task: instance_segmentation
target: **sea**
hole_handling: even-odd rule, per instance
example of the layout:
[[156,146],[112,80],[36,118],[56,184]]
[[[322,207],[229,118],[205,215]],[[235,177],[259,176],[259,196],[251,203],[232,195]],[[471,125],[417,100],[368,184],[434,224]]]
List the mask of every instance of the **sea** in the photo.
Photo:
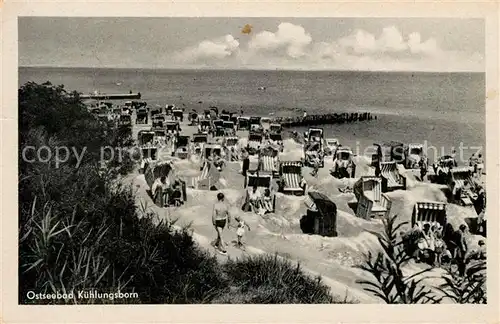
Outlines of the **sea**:
[[[70,68],[52,68],[20,67],[19,72],[19,86],[30,81],[41,83],[48,81],[55,85],[64,85],[67,90],[88,93],[96,91],[103,93],[117,93],[140,92],[143,100],[151,106],[163,106],[170,104],[200,111],[211,106],[238,112],[242,110],[245,115],[278,116],[289,116],[319,113],[369,112],[377,116],[376,120],[346,124],[322,126],[327,137],[336,138],[345,146],[350,146],[357,155],[370,155],[374,143],[391,140],[406,143],[422,143],[431,160],[456,150],[458,158],[466,163],[471,154],[483,152],[486,144],[485,119],[485,73],[362,72],[336,71],[186,70],[136,69]],[[298,131],[306,131],[298,127]]]

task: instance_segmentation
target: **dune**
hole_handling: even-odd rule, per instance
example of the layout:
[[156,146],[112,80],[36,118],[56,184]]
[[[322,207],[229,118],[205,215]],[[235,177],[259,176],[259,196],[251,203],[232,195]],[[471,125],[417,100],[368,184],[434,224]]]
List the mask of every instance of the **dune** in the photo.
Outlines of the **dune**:
[[[275,253],[282,257],[301,263],[311,274],[321,274],[334,293],[343,297],[346,292],[351,297],[366,303],[376,303],[381,301],[366,293],[356,281],[358,279],[370,279],[369,275],[354,267],[364,261],[365,255],[368,251],[377,252],[379,248],[378,239],[367,231],[381,232],[383,228],[381,220],[366,220],[356,217],[351,204],[356,200],[354,194],[341,192],[342,189],[351,188],[360,176],[374,175],[374,170],[370,167],[371,157],[355,156],[356,174],[354,179],[337,179],[330,175],[329,169],[333,166],[332,156],[326,158],[324,167],[313,177],[310,168],[303,168],[303,174],[310,190],[316,190],[326,194],[337,205],[337,225],[338,237],[326,237],[303,234],[300,228],[300,219],[305,213],[304,197],[290,196],[276,193],[276,212],[262,216],[250,213],[246,213],[241,210],[245,193],[243,186],[244,178],[240,173],[241,166],[240,162],[227,162],[216,185],[218,191],[187,190],[188,201],[182,206],[159,210],[160,218],[177,219],[176,226],[180,227],[189,225],[199,245],[213,251],[209,243],[216,237],[211,221],[212,207],[218,192],[223,192],[230,207],[231,217],[239,216],[249,224],[251,231],[245,233],[246,253],[231,246],[231,242],[236,239],[235,229],[225,230],[224,239],[230,243],[229,257],[237,258],[246,254]],[[410,223],[413,207],[417,201],[436,201],[445,202],[446,198],[441,186],[417,181],[412,173],[403,169],[399,171],[407,176],[407,190],[397,190],[387,194],[392,201],[391,215],[398,215],[398,221]],[[186,160],[168,158],[174,161],[174,170],[180,177],[192,177],[200,174],[200,160],[194,157]],[[448,221],[456,228],[469,217],[474,217],[476,211],[448,203]],[[287,138],[284,142],[284,150],[280,155],[280,160],[291,161],[301,160],[303,154],[302,146]],[[137,175],[133,181],[135,186],[139,188],[139,199],[146,200],[150,198],[145,193],[146,186],[143,175]],[[421,270],[421,265],[411,264],[404,271],[410,274]],[[480,237],[470,235],[469,239],[471,246],[476,247]],[[193,132],[194,127],[183,126],[183,133]],[[255,167],[257,162],[255,155],[251,160],[251,166]],[[246,139],[242,138],[239,145],[244,145]],[[225,259],[219,253],[218,258]]]

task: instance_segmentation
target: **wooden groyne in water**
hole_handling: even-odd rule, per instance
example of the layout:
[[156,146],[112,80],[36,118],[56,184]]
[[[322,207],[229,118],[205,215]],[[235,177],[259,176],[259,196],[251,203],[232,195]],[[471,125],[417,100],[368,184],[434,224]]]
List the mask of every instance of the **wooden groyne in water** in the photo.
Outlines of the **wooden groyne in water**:
[[81,94],[80,97],[82,99],[86,99],[105,100],[115,100],[136,99],[141,99],[141,94],[140,92],[138,93],[114,94]]
[[280,123],[284,127],[311,126],[333,124],[351,123],[352,122],[368,121],[377,118],[367,111],[362,113],[339,113],[317,114],[303,116],[287,117],[277,117],[272,119],[272,122]]

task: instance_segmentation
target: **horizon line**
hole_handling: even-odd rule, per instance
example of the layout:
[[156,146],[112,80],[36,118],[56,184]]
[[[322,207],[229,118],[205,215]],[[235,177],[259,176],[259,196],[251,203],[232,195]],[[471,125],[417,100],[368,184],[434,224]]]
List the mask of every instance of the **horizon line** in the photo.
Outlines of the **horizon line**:
[[154,70],[173,71],[177,70],[188,71],[268,71],[266,72],[275,71],[304,72],[361,72],[384,73],[440,73],[444,74],[459,73],[470,73],[485,74],[485,71],[433,71],[411,70],[363,70],[331,69],[315,69],[281,68],[269,69],[271,68],[251,68],[247,67],[239,68],[228,68],[206,67],[111,67],[107,66],[103,67],[81,66],[63,66],[41,65],[18,65],[18,68],[35,68],[58,69],[99,69],[103,70],[105,69],[112,70],[110,69],[119,70]]

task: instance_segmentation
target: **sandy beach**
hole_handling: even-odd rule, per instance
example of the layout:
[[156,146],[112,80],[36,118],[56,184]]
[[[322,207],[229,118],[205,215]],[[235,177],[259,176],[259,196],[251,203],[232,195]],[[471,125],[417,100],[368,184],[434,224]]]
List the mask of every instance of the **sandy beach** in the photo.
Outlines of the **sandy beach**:
[[[299,224],[300,217],[305,214],[304,196],[292,196],[276,193],[276,212],[262,216],[252,213],[246,213],[241,210],[245,192],[243,186],[244,178],[240,173],[240,162],[228,162],[221,175],[216,191],[206,191],[187,188],[187,202],[181,207],[158,208],[145,191],[149,188],[143,175],[137,173],[131,174],[127,178],[137,190],[138,205],[145,204],[164,219],[176,220],[176,226],[181,227],[189,225],[198,244],[216,255],[222,261],[228,258],[239,258],[248,254],[271,253],[301,264],[309,273],[321,275],[334,294],[364,303],[379,303],[380,300],[365,292],[356,281],[360,279],[370,279],[365,272],[353,267],[362,262],[367,251],[377,252],[378,244],[376,237],[366,231],[382,231],[382,221],[376,219],[369,221],[356,217],[355,212],[350,206],[356,199],[353,193],[342,193],[338,189],[353,185],[360,176],[374,175],[374,169],[370,167],[370,156],[355,156],[356,178],[338,180],[329,174],[329,169],[334,165],[331,157],[325,159],[325,167],[320,169],[317,177],[310,176],[311,168],[304,168],[303,173],[310,190],[316,190],[326,194],[337,206],[337,225],[338,237],[327,237],[303,234]],[[418,201],[431,201],[446,202],[445,194],[441,190],[445,186],[417,181],[412,173],[399,166],[401,173],[405,173],[407,178],[407,190],[398,190],[387,193],[392,201],[391,215],[397,215],[400,222],[410,222],[414,204]],[[211,210],[218,192],[223,192],[231,206],[231,217],[240,216],[248,223],[252,230],[245,235],[246,251],[234,247],[237,233],[235,229],[225,230],[224,239],[229,243],[227,256],[216,253],[210,242],[217,237],[211,221]],[[159,160],[173,160],[175,172],[182,176],[194,176],[200,173],[199,168],[200,162],[196,157],[186,160],[172,158],[170,152],[165,151],[159,155]],[[455,228],[464,222],[466,217],[478,217],[473,208],[448,204],[448,220]],[[281,159],[295,160],[303,148],[293,140],[289,139],[284,141],[284,150],[280,155]],[[187,116],[181,124],[182,134],[192,136],[198,129],[194,126],[188,126]],[[424,266],[411,262],[405,269],[410,274],[422,270]],[[137,138],[138,130],[149,129],[151,125],[138,125],[133,123],[133,137]],[[469,236],[469,247],[476,248],[480,236]],[[248,132],[238,131],[238,135],[244,142]],[[256,165],[256,157],[251,157],[251,168]]]

